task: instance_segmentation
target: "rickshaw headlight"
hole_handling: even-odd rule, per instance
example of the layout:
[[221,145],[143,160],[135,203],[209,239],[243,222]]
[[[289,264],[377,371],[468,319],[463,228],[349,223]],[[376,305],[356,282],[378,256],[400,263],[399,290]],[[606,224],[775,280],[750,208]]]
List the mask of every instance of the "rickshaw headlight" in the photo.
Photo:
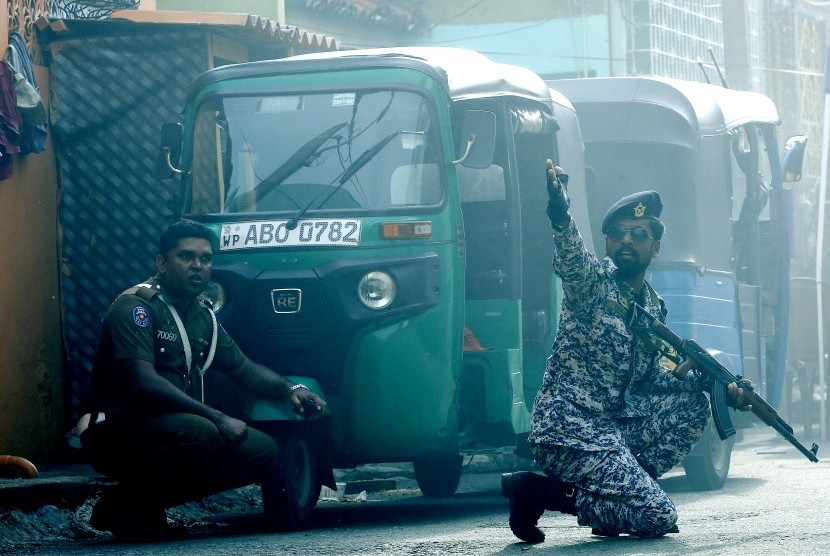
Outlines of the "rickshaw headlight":
[[396,289],[394,281],[387,273],[379,271],[374,271],[366,274],[360,281],[358,285],[358,295],[361,301],[367,308],[377,310],[385,308],[393,302],[396,296]]
[[213,280],[210,280],[202,294],[207,300],[211,302],[213,311],[217,313],[224,307],[226,300],[226,294],[224,288],[220,283]]

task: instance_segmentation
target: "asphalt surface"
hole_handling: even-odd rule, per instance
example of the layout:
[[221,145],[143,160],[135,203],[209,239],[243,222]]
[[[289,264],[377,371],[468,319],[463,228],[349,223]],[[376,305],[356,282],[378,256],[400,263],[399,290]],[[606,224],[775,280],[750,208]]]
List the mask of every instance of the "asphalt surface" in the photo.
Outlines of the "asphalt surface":
[[[103,533],[89,526],[89,516],[100,495],[115,484],[85,463],[40,467],[36,477],[15,476],[15,468],[0,468],[0,553],[28,546],[110,537],[108,533]],[[365,465],[349,470],[334,470],[339,489],[335,492],[325,488],[321,494],[321,503],[336,501],[361,501],[411,495],[419,492],[411,463]],[[251,485],[167,510],[171,524],[184,526],[194,532],[209,534],[225,527],[222,516],[242,517],[262,513],[261,491],[257,485]],[[486,473],[526,466],[528,460],[519,460],[508,454],[489,456],[476,456],[468,460],[465,473]]]
[[[603,541],[591,536],[570,517],[548,511],[539,522],[548,533],[548,542],[533,547],[517,542],[506,527],[506,503],[500,496],[498,468],[510,464],[481,457],[466,469],[458,495],[450,499],[428,499],[421,497],[409,464],[370,466],[337,472],[338,480],[352,487],[344,502],[371,502],[353,505],[321,500],[314,530],[282,535],[265,534],[256,526],[263,515],[259,487],[250,486],[169,510],[171,522],[190,528],[192,538],[172,554],[279,554],[290,544],[292,554],[321,553],[320,546],[329,547],[332,554],[521,554],[528,550],[564,554],[706,554],[775,556],[805,552],[819,554],[830,553],[826,527],[830,514],[830,505],[822,495],[830,486],[829,461],[821,449],[818,464],[810,463],[766,426],[747,430],[733,453],[733,468],[724,490],[712,492],[694,492],[680,469],[670,471],[660,482],[681,510],[681,534],[654,541],[633,540],[628,537]],[[92,505],[102,490],[113,486],[85,466],[44,469],[37,479],[6,479],[0,485],[0,554],[120,554],[120,545],[106,542],[108,536],[88,527]],[[129,553],[157,555],[156,546],[132,545]],[[373,491],[373,486],[391,490]],[[327,493],[336,499],[341,494]]]

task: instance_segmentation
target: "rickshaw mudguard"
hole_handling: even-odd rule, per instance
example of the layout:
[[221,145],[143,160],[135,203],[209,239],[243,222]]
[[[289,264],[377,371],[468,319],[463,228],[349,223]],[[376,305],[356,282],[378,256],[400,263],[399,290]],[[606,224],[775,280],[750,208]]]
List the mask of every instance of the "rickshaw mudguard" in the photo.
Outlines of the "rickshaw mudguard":
[[529,432],[530,416],[525,406],[522,381],[522,354],[520,349],[490,349],[486,351],[466,351],[463,355],[465,369],[474,371],[479,370],[483,381],[484,401],[483,414],[484,422],[488,424],[509,423],[515,435]]
[[[309,423],[310,427],[306,431],[311,435],[317,454],[316,465],[321,484],[336,490],[336,484],[333,469],[331,454],[329,450],[323,448],[329,444],[330,436],[330,429],[329,418]],[[250,421],[255,422],[289,422],[304,421],[303,417],[293,411],[292,405],[288,399],[278,400],[255,399],[247,408],[247,414]],[[292,382],[305,385],[309,390],[325,400],[322,389],[318,381],[310,377],[298,376],[285,376]]]
[[[278,400],[271,400],[258,398],[251,402],[246,411],[248,418],[252,421],[302,421],[303,417],[294,412],[292,405],[288,399]],[[325,397],[318,381],[310,377],[294,376],[287,376],[288,379],[295,383],[304,385],[311,391],[324,400]]]

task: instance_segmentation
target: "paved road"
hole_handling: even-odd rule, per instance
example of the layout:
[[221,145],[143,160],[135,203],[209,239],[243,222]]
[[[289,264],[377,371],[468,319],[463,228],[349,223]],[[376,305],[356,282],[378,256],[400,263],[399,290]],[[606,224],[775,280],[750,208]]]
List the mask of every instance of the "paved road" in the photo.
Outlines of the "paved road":
[[545,544],[530,546],[517,542],[506,525],[507,503],[500,497],[498,473],[464,475],[460,493],[449,500],[426,500],[414,489],[372,496],[365,502],[323,502],[318,508],[313,530],[290,534],[273,534],[264,529],[260,514],[244,516],[220,516],[217,527],[181,542],[152,545],[120,545],[107,541],[71,542],[22,548],[20,554],[81,555],[193,555],[197,554],[254,556],[280,554],[380,554],[455,555],[547,553],[561,555],[605,554],[624,555],[657,554],[755,555],[830,554],[830,537],[826,530],[830,520],[830,502],[824,494],[830,491],[830,459],[813,464],[767,429],[751,430],[734,450],[731,476],[722,492],[704,493],[691,491],[681,471],[673,471],[660,481],[679,507],[681,533],[656,540],[642,540],[623,536],[618,539],[598,539],[568,516],[547,513],[540,522],[549,537]]

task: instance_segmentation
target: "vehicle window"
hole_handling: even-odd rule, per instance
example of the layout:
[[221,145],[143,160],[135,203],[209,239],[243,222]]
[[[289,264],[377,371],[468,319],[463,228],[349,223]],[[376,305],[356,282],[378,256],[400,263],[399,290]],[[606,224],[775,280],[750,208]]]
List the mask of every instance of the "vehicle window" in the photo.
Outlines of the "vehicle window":
[[457,172],[461,202],[490,201],[506,200],[506,193],[504,171],[502,167],[491,164],[488,168],[480,169],[457,166]]
[[392,206],[415,205],[426,205],[435,204],[441,201],[442,193],[441,180],[438,165],[433,163],[400,166],[393,171],[391,179],[391,202]]
[[306,209],[306,214],[318,211],[358,211],[438,205],[444,198],[444,175],[439,138],[431,125],[431,115],[425,98],[413,92],[385,91],[344,91],[302,95],[239,96],[214,99],[201,106],[195,119],[192,170],[192,209],[194,213],[295,212]]
[[732,220],[736,222],[740,220],[742,212],[745,218],[756,219],[765,220],[769,219],[769,204],[767,200],[772,177],[769,153],[761,127],[757,125],[745,125],[733,131],[731,160],[732,168],[732,190],[733,194],[732,215]]

